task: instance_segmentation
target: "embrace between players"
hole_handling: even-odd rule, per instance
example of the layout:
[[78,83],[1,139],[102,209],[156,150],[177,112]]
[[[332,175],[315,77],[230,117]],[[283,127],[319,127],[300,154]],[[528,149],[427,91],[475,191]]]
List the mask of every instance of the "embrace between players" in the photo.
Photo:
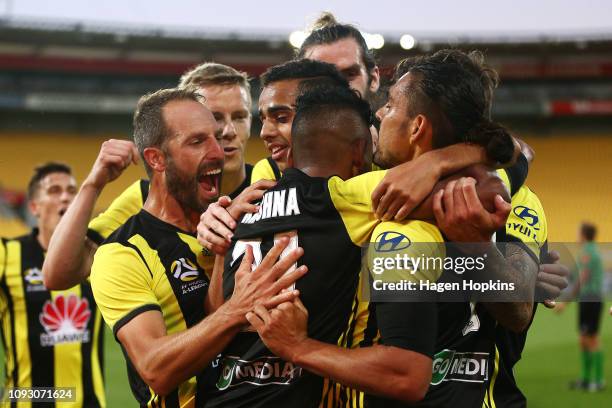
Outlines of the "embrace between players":
[[[511,370],[519,358],[539,299],[554,299],[565,285],[566,271],[546,249],[547,224],[540,201],[524,183],[533,152],[488,118],[497,77],[478,54],[445,49],[432,55],[403,60],[397,65],[386,103],[377,110],[378,130],[371,109],[380,87],[379,71],[360,33],[354,27],[329,21],[312,31],[295,60],[271,68],[261,77],[262,89],[258,106],[262,123],[261,136],[271,155],[251,168],[243,162],[251,121],[250,89],[243,74],[220,64],[204,64],[182,77],[180,88],[161,90],[140,99],[134,118],[134,142],[106,141],[91,172],[53,233],[43,269],[46,286],[62,290],[89,278],[98,307],[125,353],[132,392],[142,407],[335,406],[526,406]],[[421,302],[367,301],[359,289],[363,245],[389,234],[429,246],[430,256],[440,256],[446,242],[477,243],[478,252],[486,254],[487,278],[514,282],[522,297],[506,302],[446,302],[427,299]],[[140,156],[150,180],[137,182],[113,202],[106,212],[89,221],[98,193]],[[529,207],[538,217],[524,217],[512,207]],[[433,281],[440,276],[418,271]]]

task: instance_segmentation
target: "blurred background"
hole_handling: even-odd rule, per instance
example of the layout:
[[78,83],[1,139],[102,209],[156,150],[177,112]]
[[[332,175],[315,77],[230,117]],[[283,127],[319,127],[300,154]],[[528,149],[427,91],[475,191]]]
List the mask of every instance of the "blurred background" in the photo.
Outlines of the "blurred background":
[[[575,242],[579,223],[587,219],[599,227],[598,241],[612,243],[612,3],[608,1],[516,1],[503,4],[494,1],[430,2],[419,3],[382,0],[372,3],[352,1],[268,2],[229,2],[221,4],[193,0],[106,2],[0,0],[0,236],[10,237],[25,232],[32,223],[25,204],[25,188],[34,166],[53,159],[71,164],[79,181],[84,180],[104,139],[131,138],[131,117],[138,97],[148,92],[176,85],[182,72],[204,61],[216,61],[250,73],[254,104],[252,136],[247,149],[247,162],[252,163],[267,155],[258,136],[260,123],[257,118],[258,76],[268,67],[288,60],[305,35],[304,31],[322,10],[332,11],[339,21],[358,25],[375,51],[381,71],[388,76],[399,59],[451,47],[485,52],[488,63],[498,70],[502,81],[496,93],[493,116],[534,147],[537,155],[527,183],[540,197],[548,217],[550,242]],[[557,316],[544,309],[538,313],[518,376],[533,406],[612,406],[612,390],[596,395],[569,394],[565,383],[578,373],[578,353],[574,314]],[[132,406],[122,358],[110,336],[108,340],[110,381],[119,381],[109,390],[110,406],[120,402]],[[145,173],[133,165],[120,179],[108,186],[98,203],[99,212],[126,187]],[[602,339],[612,359],[612,329],[609,316],[605,316]],[[606,270],[612,270],[612,252],[603,252]],[[607,363],[608,378],[612,378],[611,363]]]

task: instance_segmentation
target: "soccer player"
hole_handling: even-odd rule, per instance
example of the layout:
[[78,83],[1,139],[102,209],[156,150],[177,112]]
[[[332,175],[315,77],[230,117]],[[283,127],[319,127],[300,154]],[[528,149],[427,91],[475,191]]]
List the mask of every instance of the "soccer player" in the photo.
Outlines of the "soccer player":
[[[73,388],[64,396],[74,402],[63,402],[62,398],[57,400],[58,405],[74,407],[106,407],[103,376],[103,331],[100,314],[96,305],[89,282],[83,282],[63,291],[52,291],[45,287],[41,270],[50,238],[61,218],[74,198],[77,190],[77,185],[69,167],[63,164],[50,162],[36,168],[28,184],[29,209],[37,219],[39,225],[27,235],[17,238],[0,240],[0,296],[2,329],[5,363],[4,398],[8,398],[10,392],[17,388],[64,387]],[[11,402],[9,406],[26,406],[25,402]]]
[[[582,369],[580,378],[569,385],[574,389],[581,389],[596,392],[604,389],[604,356],[599,337],[599,333],[603,307],[603,287],[604,271],[600,252],[595,241],[597,230],[596,226],[590,223],[585,222],[580,225],[578,236],[578,241],[583,247],[577,261],[577,280],[573,288],[572,297],[579,299],[578,325],[580,336],[580,342]],[[560,304],[559,311],[564,309]]]
[[287,155],[291,141],[291,126],[295,112],[295,101],[299,83],[307,79],[324,77],[338,84],[342,84],[346,82],[332,65],[302,58],[301,60],[292,61],[269,68],[260,78],[262,89],[258,102],[259,114],[262,125],[260,136],[271,155],[270,157],[260,160],[254,167],[251,183],[262,180],[278,180],[287,166]]
[[[335,90],[322,86],[306,93],[297,100],[297,111],[292,126],[292,167],[286,170],[277,185],[265,194],[258,213],[245,215],[237,228],[225,261],[224,290],[226,296],[231,295],[233,274],[246,246],[254,246],[255,260],[264,254],[276,239],[289,235],[294,245],[300,244],[305,250],[303,262],[309,266],[309,275],[295,283],[308,310],[312,336],[317,342],[336,349],[355,299],[361,253],[359,245],[365,241],[378,222],[372,213],[370,201],[371,192],[384,176],[384,172],[371,172],[346,182],[342,180],[371,169],[371,138],[369,132],[370,117],[368,104],[346,87]],[[318,369],[308,365],[305,360],[290,360],[287,353],[272,355],[254,332],[245,331],[237,336],[223,353],[222,374],[217,384],[219,392],[211,397],[206,406],[310,406],[318,405],[326,389],[327,382],[303,368],[318,374],[328,359],[319,354],[320,348],[305,353],[297,352],[293,354],[297,359],[311,357],[316,360],[320,356]],[[377,348],[368,353],[355,352],[350,367],[345,358],[343,372],[350,384],[359,381],[365,388],[410,401],[418,400],[426,390],[431,368],[431,359],[427,350],[433,345],[434,330],[428,330],[420,337],[415,334],[413,343],[392,344],[397,347]],[[415,221],[414,227],[426,236],[436,229],[429,224]],[[415,313],[428,324],[430,313]],[[414,362],[401,368],[396,366],[397,360]],[[256,307],[255,312],[264,319],[262,307]],[[250,313],[251,323],[257,327],[259,323]],[[290,338],[291,332],[278,335]],[[508,134],[508,144],[514,146]],[[364,377],[363,372],[373,373]],[[439,232],[435,237],[441,241]]]
[[[61,289],[74,285],[89,276],[93,253],[98,245],[129,218],[140,210],[147,197],[149,186],[148,180],[139,180],[132,185],[115,200],[108,209],[90,222],[91,215],[97,198],[107,183],[115,180],[130,163],[137,163],[138,153],[131,141],[110,140],[103,143],[96,162],[76,197],[75,205],[71,206],[59,226],[51,241],[43,271],[45,282],[50,288]],[[220,192],[233,198],[249,185],[252,166],[244,163],[244,153],[250,133],[251,119],[251,104],[250,85],[245,74],[225,65],[210,62],[201,64],[183,75],[180,82],[181,87],[195,86],[205,98],[207,106],[212,112],[221,131],[220,142],[224,151],[224,164]],[[207,256],[208,262],[212,265],[215,257]]]
[[286,251],[282,260],[275,264],[275,260],[287,246],[289,240],[283,240],[273,247],[269,255],[251,272],[252,255],[249,251],[235,276],[236,280],[231,300],[212,312],[208,290],[211,284],[201,250],[193,233],[202,211],[217,198],[224,153],[217,141],[221,133],[211,112],[203,105],[199,94],[189,89],[165,89],[140,98],[134,117],[134,140],[151,180],[149,193],[141,211],[130,218],[97,249],[92,267],[91,280],[95,298],[106,322],[112,329],[125,354],[132,391],[140,406],[193,407],[202,405],[208,379],[215,376],[214,367],[209,364],[246,322],[245,314],[257,304],[272,305],[297,295],[295,291],[279,292],[305,273],[306,267],[295,268],[281,277],[301,255],[301,249],[294,247]]

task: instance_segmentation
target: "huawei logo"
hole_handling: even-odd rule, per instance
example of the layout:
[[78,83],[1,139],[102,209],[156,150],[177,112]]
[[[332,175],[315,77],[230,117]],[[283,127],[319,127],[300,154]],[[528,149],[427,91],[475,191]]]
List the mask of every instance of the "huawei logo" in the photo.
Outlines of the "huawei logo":
[[67,296],[59,295],[52,301],[46,301],[39,317],[41,325],[45,328],[46,334],[41,334],[41,344],[44,346],[52,346],[59,343],[76,342],[89,342],[89,332],[86,328],[91,315],[88,299],[80,298],[73,294]]

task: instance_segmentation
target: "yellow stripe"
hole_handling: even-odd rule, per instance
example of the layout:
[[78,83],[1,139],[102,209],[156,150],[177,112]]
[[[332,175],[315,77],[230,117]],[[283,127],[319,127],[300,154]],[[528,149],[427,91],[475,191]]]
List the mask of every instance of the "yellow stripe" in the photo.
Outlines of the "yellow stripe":
[[100,347],[99,340],[100,331],[102,328],[102,316],[97,306],[94,310],[95,317],[94,332],[92,341],[91,364],[93,382],[94,392],[98,399],[102,408],[106,407],[105,390],[104,388],[103,375],[98,357],[99,345]]
[[197,382],[196,377],[192,377],[179,385],[178,389],[178,393],[179,407],[184,408],[191,408],[195,407],[195,396],[197,388]]
[[490,383],[488,392],[490,401],[490,408],[496,408],[496,405],[494,399],[494,392],[495,382],[498,374],[499,368],[499,352],[496,344],[495,347],[495,362],[493,375]]
[[[11,241],[6,244],[7,256],[6,280],[13,302],[14,319],[13,328],[15,332],[15,344],[19,374],[16,382],[18,387],[31,387],[31,359],[28,340],[28,324],[27,320],[22,277],[21,272],[21,250],[19,241]],[[19,408],[27,408],[31,407],[31,402],[18,404]]]
[[14,363],[12,351],[13,346],[11,337],[13,321],[10,317],[6,295],[3,290],[0,292],[0,296],[2,299],[3,307],[0,316],[3,334],[5,341],[5,348],[4,353],[6,370],[5,375],[6,380],[4,387],[12,387],[12,374],[14,367]]
[[[57,344],[53,347],[54,357],[54,383],[55,387],[76,387],[75,393],[76,397],[74,402],[62,404],[62,406],[71,407],[80,407],[83,403],[83,390],[82,365],[81,342],[67,342]],[[81,299],[81,291],[80,284],[70,289],[62,291],[51,291],[51,297],[54,302],[59,296],[63,296],[65,301],[65,308],[68,304],[69,295],[76,295],[77,299]]]

